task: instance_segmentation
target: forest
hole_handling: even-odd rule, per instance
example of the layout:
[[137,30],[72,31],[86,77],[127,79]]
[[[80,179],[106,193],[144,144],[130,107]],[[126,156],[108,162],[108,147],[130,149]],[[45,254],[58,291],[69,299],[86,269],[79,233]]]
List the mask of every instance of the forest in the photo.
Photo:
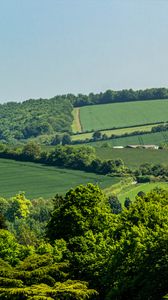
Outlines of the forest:
[[89,184],[85,186],[81,185],[69,190],[64,196],[57,195],[51,200],[45,201],[41,199],[28,200],[24,194],[18,194],[9,199],[0,198],[1,213],[0,218],[0,299],[41,299],[48,300],[55,299],[59,300],[75,299],[134,300],[162,299],[168,293],[168,259],[167,254],[168,248],[168,191],[156,189],[147,194],[139,193],[134,202],[126,205],[119,210],[114,209],[116,204],[112,199],[106,197],[97,185]]

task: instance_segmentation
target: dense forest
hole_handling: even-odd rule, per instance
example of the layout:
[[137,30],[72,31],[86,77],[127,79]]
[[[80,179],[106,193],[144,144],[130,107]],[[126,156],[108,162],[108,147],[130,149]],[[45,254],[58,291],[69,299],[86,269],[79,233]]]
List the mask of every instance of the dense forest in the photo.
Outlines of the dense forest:
[[5,104],[0,104],[0,139],[6,141],[11,142],[15,140],[27,139],[31,137],[36,137],[40,135],[47,134],[51,134],[55,132],[69,132],[71,127],[72,119],[73,121],[72,110],[73,108],[69,100],[68,100],[63,97],[55,97],[51,99],[28,100],[21,103],[9,102]]
[[12,143],[18,141],[23,141],[27,139],[44,135],[54,135],[59,132],[71,133],[71,127],[73,119],[72,111],[74,107],[78,107],[88,105],[133,101],[159,99],[168,99],[168,89],[164,88],[151,88],[153,89],[139,90],[135,91],[131,89],[118,91],[107,90],[106,92],[97,94],[90,93],[89,95],[78,94],[77,96],[72,94],[62,95],[47,99],[38,99],[36,100],[32,99],[22,102],[23,103],[10,102],[0,105],[0,140]]
[[44,201],[42,198],[29,201],[23,193],[8,199],[0,198],[1,213],[0,218],[0,299],[38,299],[49,300],[53,299],[66,300],[98,299],[111,300],[155,300],[162,299],[168,293],[168,259],[167,255],[168,247],[168,192],[160,189],[154,190],[147,194],[141,193],[133,203],[129,203],[119,211],[114,210],[114,202],[108,200],[97,185],[88,184],[87,186],[78,186],[74,189],[69,190],[64,197],[57,194],[53,200]]

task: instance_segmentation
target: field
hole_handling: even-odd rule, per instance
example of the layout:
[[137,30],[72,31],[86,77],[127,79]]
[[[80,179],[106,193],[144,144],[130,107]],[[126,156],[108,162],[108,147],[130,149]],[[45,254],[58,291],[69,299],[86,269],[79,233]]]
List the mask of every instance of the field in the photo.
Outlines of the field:
[[9,197],[13,196],[20,191],[25,191],[27,197],[31,199],[38,197],[48,198],[53,196],[57,193],[63,194],[72,187],[81,184],[85,184],[89,182],[96,184],[97,182],[101,188],[105,188],[109,186],[118,182],[118,178],[114,178],[106,176],[96,175],[96,174],[73,170],[61,169],[54,167],[50,167],[39,164],[24,162],[19,162],[11,160],[4,159],[0,159],[0,179],[1,183],[0,188],[0,196]]
[[148,183],[140,184],[128,187],[127,189],[117,195],[119,199],[122,204],[124,203],[126,197],[129,197],[132,201],[136,199],[135,198],[138,192],[142,191],[146,193],[153,189],[158,187],[159,188],[168,189],[168,183],[160,182],[156,183]]
[[147,162],[152,164],[156,164],[160,163],[168,165],[168,150],[162,150],[142,149],[127,149],[129,148],[122,149],[102,148],[96,148],[96,153],[98,157],[105,160],[112,159],[116,159],[120,158],[124,161],[127,166],[133,169],[138,168],[138,166],[142,164]]
[[99,141],[95,142],[91,142],[89,143],[91,146],[102,147],[104,144],[112,147],[114,146],[118,146],[137,145],[152,144],[159,145],[163,143],[168,143],[168,131],[164,131],[162,132],[151,133],[147,133],[145,134],[132,136],[124,137],[117,138],[104,141],[104,140]]
[[135,125],[140,125],[147,124],[151,123],[164,122],[168,121],[168,117],[167,113],[168,109],[168,100],[151,100],[149,101],[128,102],[122,103],[106,104],[89,106],[81,107],[80,110],[80,120],[83,131],[93,131],[102,129],[106,129],[116,127],[129,127]]
[[[131,127],[125,128],[113,129],[105,130],[101,130],[102,135],[103,134],[105,134],[109,137],[111,137],[112,134],[117,135],[119,135],[127,133],[131,133],[137,131],[145,132],[150,131],[151,131],[152,127],[159,126],[155,124],[150,124],[152,125],[146,125]],[[84,133],[72,135],[71,137],[72,141],[80,140],[91,139],[93,134],[93,132],[87,132],[89,133]]]

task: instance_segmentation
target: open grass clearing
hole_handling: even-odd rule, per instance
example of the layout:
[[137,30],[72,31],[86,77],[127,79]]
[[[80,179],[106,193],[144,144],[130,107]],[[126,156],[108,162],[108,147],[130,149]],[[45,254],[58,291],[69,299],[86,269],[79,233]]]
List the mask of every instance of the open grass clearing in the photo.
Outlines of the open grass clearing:
[[120,179],[112,177],[114,178],[108,176],[98,175],[92,173],[88,173],[81,171],[72,170],[66,169],[61,169],[56,167],[46,166],[39,164],[32,163],[26,162],[20,162],[12,160],[0,159],[0,179],[1,183],[0,188],[0,196],[9,197],[13,196],[20,191],[25,191],[26,195],[29,199],[40,197],[47,198],[52,197],[58,193],[63,194],[67,192],[70,188],[80,184],[87,184],[88,182],[92,183],[97,184],[103,189],[109,186],[118,182]]
[[160,122],[164,122],[168,121],[168,114],[167,116],[168,108],[168,100],[164,100],[160,100],[140,101],[109,104],[96,105],[81,107],[80,110],[80,120],[83,131],[92,131],[110,128],[117,127],[127,127],[131,126],[136,125]]
[[133,185],[128,187],[120,193],[117,196],[121,203],[124,204],[125,198],[127,197],[131,199],[132,202],[133,200],[134,202],[135,198],[140,191],[143,191],[145,193],[150,192],[152,189],[157,188],[168,189],[168,183],[164,182],[159,182],[155,183],[148,183]]
[[159,150],[147,149],[132,149],[126,148],[122,149],[104,148],[96,148],[96,153],[99,158],[103,160],[113,159],[117,159],[119,158],[123,160],[127,166],[133,169],[137,168],[142,164],[144,163],[157,164],[161,163],[162,164],[168,165],[168,150],[164,150],[158,149]]

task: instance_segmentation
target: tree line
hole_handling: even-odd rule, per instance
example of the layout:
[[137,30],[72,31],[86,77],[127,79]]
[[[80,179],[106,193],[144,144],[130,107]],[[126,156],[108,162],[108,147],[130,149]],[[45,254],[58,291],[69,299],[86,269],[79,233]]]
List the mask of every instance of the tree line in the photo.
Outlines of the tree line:
[[127,173],[128,169],[124,164],[124,163],[121,159],[109,160],[102,160],[96,157],[96,153],[94,148],[90,146],[84,146],[76,147],[68,145],[62,146],[64,145],[57,145],[53,150],[49,151],[45,151],[41,149],[40,145],[34,142],[30,142],[21,147],[11,148],[5,145],[0,144],[0,158],[14,159],[21,161],[30,161],[38,163],[42,163],[48,165],[79,170],[101,174],[119,175],[119,176]]
[[122,176],[131,176],[132,178],[140,183],[147,182],[164,181],[168,181],[168,166],[164,164],[153,164],[145,163],[141,165],[136,169],[133,170],[126,166],[122,159],[114,159],[102,160],[97,157],[96,154],[95,148],[90,146],[80,146],[76,147],[71,145],[59,145],[55,146],[53,150],[42,150],[39,144],[32,142],[30,142],[21,147],[16,147],[12,148],[2,144],[0,144],[0,158],[13,159],[20,161],[26,161],[45,164],[47,165],[78,170],[100,174],[104,175],[124,177]]

